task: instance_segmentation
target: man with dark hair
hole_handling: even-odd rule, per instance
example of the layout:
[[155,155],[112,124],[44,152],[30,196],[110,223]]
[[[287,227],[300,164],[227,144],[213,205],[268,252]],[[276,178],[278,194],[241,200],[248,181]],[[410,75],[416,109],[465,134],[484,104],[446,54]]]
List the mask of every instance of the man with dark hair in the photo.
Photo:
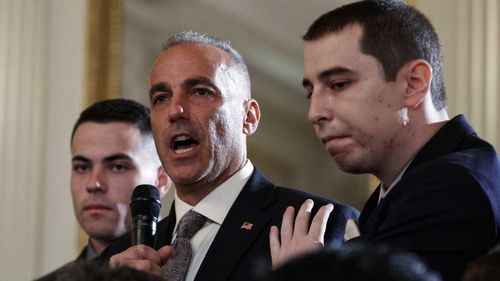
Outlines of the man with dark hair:
[[381,245],[372,245],[360,243],[351,243],[337,249],[327,249],[304,255],[292,260],[268,275],[265,281],[301,281],[305,280],[324,281],[332,281],[336,280],[349,281],[441,281],[438,274],[428,269],[426,265],[415,255],[407,252],[394,250]]
[[175,199],[168,217],[159,222],[155,249],[142,245],[130,246],[130,240],[125,239],[122,245],[117,244],[102,254],[107,257],[124,250],[110,259],[111,266],[129,266],[163,276],[168,280],[232,280],[236,281],[256,280],[261,272],[271,269],[271,262],[268,235],[270,225],[280,222],[281,215],[288,205],[298,208],[304,200],[310,198],[321,204],[329,204],[321,208],[314,208],[310,199],[305,206],[307,213],[332,213],[321,232],[323,239],[318,243],[337,244],[342,242],[347,220],[357,217],[357,211],[351,207],[296,190],[273,185],[247,158],[246,139],[257,130],[260,117],[260,110],[257,101],[251,97],[250,81],[247,68],[241,56],[225,41],[188,30],[175,35],[167,41],[162,52],[153,64],[149,77],[152,127],[158,153],[165,169],[175,184]]
[[[77,260],[91,260],[95,258],[107,247],[131,230],[132,226],[129,204],[133,189],[140,184],[153,184],[157,186],[162,197],[169,188],[170,181],[163,168],[156,152],[151,128],[149,108],[132,100],[118,99],[96,102],[82,112],[73,129],[71,137],[72,170],[71,175],[71,191],[75,216],[82,229],[88,234],[89,238],[87,245],[78,256]],[[49,274],[41,280],[53,280],[55,274]]]
[[[350,173],[372,173],[382,182],[365,204],[359,219],[361,235],[359,239],[372,243],[383,243],[416,253],[433,269],[439,271],[446,280],[459,280],[467,262],[484,253],[500,240],[500,161],[494,148],[476,135],[464,116],[459,115],[450,120],[446,110],[445,95],[441,67],[441,52],[437,36],[432,26],[425,16],[402,1],[363,1],[344,6],[323,15],[312,24],[305,36],[303,85],[310,101],[308,117],[325,148],[341,169]],[[279,244],[277,228],[272,230],[271,237],[272,249],[277,262],[307,247],[307,243],[301,243],[296,238],[293,249]],[[309,237],[310,242],[318,237]]]
[[500,245],[498,245],[490,251],[485,255],[479,257],[468,264],[462,279],[460,281],[496,281],[500,280]]
[[54,281],[131,281],[163,281],[160,277],[152,275],[142,271],[127,267],[112,268],[107,264],[94,261],[78,261],[67,266],[55,275]]

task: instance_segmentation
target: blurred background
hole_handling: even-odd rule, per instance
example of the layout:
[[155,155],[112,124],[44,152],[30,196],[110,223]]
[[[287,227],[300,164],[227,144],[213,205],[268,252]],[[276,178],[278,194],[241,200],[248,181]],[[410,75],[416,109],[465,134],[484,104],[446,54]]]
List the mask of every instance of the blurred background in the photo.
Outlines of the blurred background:
[[[0,0],[0,250],[0,280],[28,280],[41,275],[75,258],[87,238],[79,230],[73,214],[69,189],[70,159],[69,141],[71,129],[80,111],[98,99],[122,97],[137,100],[147,105],[147,74],[154,59],[161,51],[161,43],[175,33],[187,29],[203,32],[229,40],[246,60],[252,80],[253,95],[261,104],[262,118],[257,133],[249,138],[249,157],[274,183],[295,187],[348,203],[360,209],[377,181],[367,175],[351,175],[341,172],[325,152],[306,118],[308,102],[302,89],[302,35],[315,18],[334,8],[351,1],[329,0],[189,0]],[[499,125],[500,31],[500,0],[416,0],[407,2],[419,9],[431,19],[440,37],[443,48],[450,117],[463,112],[482,136],[500,149]],[[163,209],[168,211],[171,193],[165,200]]]
[[252,81],[252,95],[261,103],[262,117],[257,133],[248,138],[249,157],[267,176],[277,183],[319,193],[361,207],[367,194],[368,178],[364,176],[354,176],[339,172],[334,163],[324,151],[322,144],[318,141],[311,126],[306,119],[308,103],[302,85],[302,42],[301,37],[308,25],[315,17],[328,10],[347,1],[340,1],[332,5],[331,1],[294,1],[283,0],[262,2],[222,0],[214,1],[149,1],[123,0],[122,5],[120,64],[118,92],[125,97],[141,101],[147,105],[147,75],[154,60],[162,50],[162,43],[169,37],[179,31],[188,29],[206,33],[229,40],[245,59],[248,65]]

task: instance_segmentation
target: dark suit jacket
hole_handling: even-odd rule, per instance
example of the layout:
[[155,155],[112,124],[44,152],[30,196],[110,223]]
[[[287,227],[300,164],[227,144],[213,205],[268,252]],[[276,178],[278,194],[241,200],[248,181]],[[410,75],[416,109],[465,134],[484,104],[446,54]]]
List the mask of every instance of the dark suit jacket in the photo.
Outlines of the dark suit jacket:
[[368,199],[360,216],[361,240],[376,243],[383,243],[417,253],[432,269],[441,273],[445,280],[459,280],[468,262],[484,253],[499,241],[500,225],[500,164],[498,156],[492,146],[479,138],[463,116],[459,115],[451,120],[440,129],[415,157],[399,182],[377,206],[380,186]]
[[71,265],[79,261],[84,261],[86,260],[87,252],[87,247],[84,247],[80,253],[76,260],[72,261],[49,273],[39,278],[34,280],[35,281],[51,281],[56,280],[56,279],[61,272]]
[[[206,255],[195,278],[196,281],[205,281],[209,280],[218,281],[231,280],[235,281],[256,280],[261,274],[271,270],[271,261],[269,245],[269,232],[272,225],[280,226],[283,214],[288,205],[294,206],[297,210],[308,197],[315,201],[313,212],[314,215],[320,207],[328,203],[334,203],[334,210],[330,217],[325,237],[325,244],[330,245],[342,243],[347,219],[352,218],[357,219],[358,212],[352,207],[293,189],[276,186],[264,177],[256,168],[229,211]],[[155,249],[170,244],[175,223],[175,209],[172,205],[169,216],[159,222]],[[130,246],[130,237],[108,249],[100,256],[106,260],[111,256],[126,249]],[[244,222],[248,222],[254,224],[249,231],[241,227]]]

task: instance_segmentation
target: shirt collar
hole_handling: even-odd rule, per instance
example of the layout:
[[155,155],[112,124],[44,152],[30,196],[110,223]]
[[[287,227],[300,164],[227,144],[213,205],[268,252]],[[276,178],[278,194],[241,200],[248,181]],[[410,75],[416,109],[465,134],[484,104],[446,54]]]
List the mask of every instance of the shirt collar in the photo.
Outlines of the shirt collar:
[[85,255],[85,259],[87,260],[91,260],[95,258],[99,255],[93,246],[90,240],[89,239],[87,246],[86,245]]
[[[385,197],[393,188],[401,179],[403,175],[408,168],[412,161],[413,161],[414,157],[413,156],[410,160],[398,175],[392,183],[387,190],[383,190],[385,189],[381,187],[380,189],[379,196],[379,201]],[[381,183],[382,185],[384,184],[382,183]]]
[[203,215],[212,221],[220,225],[224,220],[231,207],[251,175],[254,169],[254,167],[250,160],[247,160],[246,164],[238,171],[223,183],[217,187],[210,193],[206,196],[194,207],[181,200],[177,195],[177,192],[175,192],[174,202],[175,200],[176,226],[177,226],[182,216],[191,209]]

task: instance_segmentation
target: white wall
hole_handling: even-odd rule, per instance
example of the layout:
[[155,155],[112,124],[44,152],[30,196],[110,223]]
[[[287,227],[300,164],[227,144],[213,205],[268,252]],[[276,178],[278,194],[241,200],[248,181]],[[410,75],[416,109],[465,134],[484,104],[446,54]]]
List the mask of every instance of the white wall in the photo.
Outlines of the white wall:
[[69,175],[70,167],[69,138],[72,125],[81,108],[83,92],[83,85],[85,22],[85,0],[1,0],[0,5],[0,176],[1,181],[0,196],[0,280],[30,280],[75,257],[77,253],[77,226],[73,215],[69,190]]
[[86,0],[51,0],[50,31],[48,93],[47,136],[46,157],[45,162],[47,167],[45,183],[46,189],[44,200],[45,204],[43,222],[50,226],[43,229],[40,272],[46,272],[70,260],[74,259],[80,249],[77,249],[77,223],[73,214],[70,193],[70,134],[73,125],[83,107],[84,93],[85,48]]

